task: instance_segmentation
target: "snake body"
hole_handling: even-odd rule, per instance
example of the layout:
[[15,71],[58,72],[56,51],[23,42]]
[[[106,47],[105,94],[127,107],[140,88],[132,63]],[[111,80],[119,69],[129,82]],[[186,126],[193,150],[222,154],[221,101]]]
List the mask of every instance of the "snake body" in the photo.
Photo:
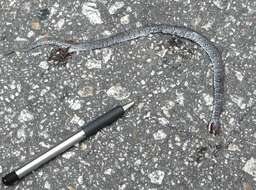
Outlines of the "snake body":
[[220,131],[220,116],[222,111],[223,103],[224,79],[224,66],[223,66],[221,54],[215,45],[208,39],[203,35],[187,27],[171,25],[166,25],[163,24],[159,25],[155,25],[144,27],[139,28],[127,31],[118,33],[112,36],[102,39],[91,41],[87,41],[76,44],[67,43],[55,41],[47,40],[40,40],[34,43],[29,47],[27,51],[38,47],[47,45],[60,47],[63,48],[69,48],[69,52],[73,52],[86,51],[104,48],[124,42],[128,41],[142,37],[148,36],[150,34],[154,34],[159,33],[172,35],[192,41],[200,46],[208,55],[213,65],[213,107],[211,120],[208,126],[208,131],[215,134]]

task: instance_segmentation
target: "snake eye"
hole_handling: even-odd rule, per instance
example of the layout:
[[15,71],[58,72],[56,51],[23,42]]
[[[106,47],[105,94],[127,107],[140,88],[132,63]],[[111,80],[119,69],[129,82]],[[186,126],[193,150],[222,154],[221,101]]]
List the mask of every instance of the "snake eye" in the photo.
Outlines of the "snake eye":
[[209,126],[208,124],[208,129],[209,133],[216,135],[220,134],[221,130],[220,123],[218,122],[212,122],[214,121],[210,122]]

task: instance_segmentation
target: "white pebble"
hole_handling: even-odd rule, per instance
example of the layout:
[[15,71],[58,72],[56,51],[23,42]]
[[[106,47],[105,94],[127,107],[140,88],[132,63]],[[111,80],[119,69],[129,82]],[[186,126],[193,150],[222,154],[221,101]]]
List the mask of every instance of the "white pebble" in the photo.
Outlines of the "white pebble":
[[70,123],[77,124],[80,126],[83,126],[85,122],[85,121],[78,116],[76,115],[74,115],[70,122]]
[[129,24],[130,21],[129,16],[130,15],[126,15],[120,18],[121,25],[122,24],[124,25]]
[[224,1],[220,0],[213,0],[213,4],[219,8],[220,9],[225,9],[226,7]]
[[160,118],[158,118],[158,120],[161,125],[165,125],[169,124],[169,122],[166,118],[162,117]]
[[50,18],[58,12],[60,5],[59,6],[58,2],[56,2],[51,6],[50,11],[50,15],[49,16]]
[[21,128],[17,130],[17,137],[18,139],[22,139],[25,140],[26,138],[26,136],[24,128]]
[[126,88],[119,86],[121,85],[115,85],[117,86],[113,86],[108,90],[107,91],[107,95],[115,98],[118,100],[122,100],[128,98],[130,96],[130,92],[128,92]]
[[240,151],[239,147],[235,144],[229,144],[228,146],[228,150],[231,151]]
[[44,187],[47,189],[51,189],[51,186],[49,182],[47,181],[46,180]]
[[204,93],[203,92],[203,96],[205,103],[205,105],[209,106],[212,105],[213,101],[213,97],[208,94]]
[[24,38],[22,38],[18,36],[18,37],[15,38],[15,41],[28,41],[28,39]]
[[161,108],[163,112],[166,117],[170,117],[171,116],[169,112],[175,105],[175,103],[174,102],[170,100],[171,101],[169,101],[164,104],[166,105]]
[[157,54],[159,57],[164,57],[168,51],[168,49],[164,49],[162,51],[161,49],[158,53],[157,51]]
[[239,81],[242,81],[243,79],[243,74],[242,76],[241,72],[237,71],[235,71],[235,75]]
[[46,148],[50,148],[52,146],[49,144],[44,143],[46,142],[39,142],[39,145]]
[[126,10],[128,11],[126,12],[132,12],[132,9],[129,5]]
[[102,51],[103,59],[103,63],[107,63],[111,58],[113,51],[112,53],[112,49],[108,48],[104,48]]
[[245,109],[246,105],[244,102],[244,98],[236,95],[231,95],[231,100],[238,105],[241,109]]
[[163,130],[158,130],[157,132],[153,134],[154,139],[157,140],[161,140],[165,139],[167,135],[165,134]]
[[40,96],[44,96],[50,89],[49,85],[48,87],[47,85],[44,90],[43,88],[40,93]]
[[136,166],[137,166],[141,165],[142,161],[139,159],[135,161],[134,164]]
[[120,9],[125,5],[124,2],[117,2],[119,1],[116,2],[112,5],[110,6],[109,11],[110,14],[115,14],[116,13],[118,9]]
[[16,81],[14,79],[9,85],[9,87],[12,89],[10,90],[14,90],[16,87]]
[[78,110],[82,107],[81,102],[82,101],[76,100],[68,100],[69,106],[72,110]]
[[83,184],[83,176],[79,176],[78,178],[78,182],[79,184]]
[[90,59],[86,61],[88,62],[85,63],[85,66],[89,69],[101,69],[101,61],[99,60],[94,59]]
[[182,106],[184,106],[184,99],[185,99],[183,95],[185,93],[180,93],[176,92],[176,97],[177,95],[176,101]]
[[110,31],[106,30],[102,32],[102,35],[106,36],[110,36],[112,33]]
[[34,117],[30,111],[29,113],[29,111],[25,109],[21,111],[19,117],[18,115],[18,119],[21,123],[22,122],[30,121],[34,119]]
[[27,37],[30,38],[36,34],[32,31],[30,31],[29,33],[28,31]]
[[90,86],[85,86],[81,88],[78,90],[78,95],[81,97],[86,97],[93,96],[94,92],[94,88]]
[[61,156],[66,159],[70,159],[71,157],[75,155],[75,153],[73,152],[66,152]]
[[96,3],[91,2],[87,2],[83,4],[82,9],[82,14],[86,16],[92,25],[93,24],[102,24],[103,22],[101,18],[101,15],[98,9],[97,10],[97,6]]
[[175,140],[176,142],[180,142],[181,140],[179,136],[177,135],[175,135]]
[[63,18],[59,20],[56,24],[56,28],[59,30],[62,28],[65,22],[65,18],[64,20]]
[[109,168],[103,172],[105,173],[103,174],[107,175],[111,175],[113,172],[114,171],[110,168]]
[[136,22],[136,27],[141,27],[142,25],[142,23],[140,22]]
[[148,175],[148,176],[150,179],[151,183],[156,184],[160,184],[158,185],[162,184],[162,182],[164,178],[165,174],[164,172],[160,170],[157,170],[153,172]]
[[246,162],[246,163],[242,169],[247,173],[251,175],[255,178],[256,178],[256,159],[252,157]]
[[39,63],[39,67],[41,67],[43,69],[47,70],[49,67],[49,63],[48,65],[47,61],[43,61]]
[[119,185],[118,190],[126,190],[128,188],[126,188],[128,184],[126,183]]
[[26,13],[30,13],[31,7],[31,2],[26,2],[23,4],[23,8]]

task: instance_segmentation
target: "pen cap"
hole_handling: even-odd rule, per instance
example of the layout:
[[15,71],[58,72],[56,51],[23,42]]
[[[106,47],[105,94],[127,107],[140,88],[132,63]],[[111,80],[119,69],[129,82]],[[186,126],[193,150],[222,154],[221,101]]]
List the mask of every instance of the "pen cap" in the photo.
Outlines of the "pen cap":
[[101,116],[92,121],[86,125],[82,127],[86,135],[86,136],[90,136],[95,134],[100,130],[105,127],[111,124],[123,115],[125,112],[122,106],[117,106]]
[[14,171],[8,174],[2,178],[2,181],[4,185],[11,185],[15,183],[15,182],[19,180],[19,178],[15,172]]

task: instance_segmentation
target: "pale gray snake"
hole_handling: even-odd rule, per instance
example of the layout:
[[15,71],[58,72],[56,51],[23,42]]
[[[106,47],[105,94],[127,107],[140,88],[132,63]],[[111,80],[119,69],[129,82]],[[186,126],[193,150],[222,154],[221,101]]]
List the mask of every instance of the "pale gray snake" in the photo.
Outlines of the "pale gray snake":
[[32,44],[29,48],[23,51],[29,51],[40,46],[50,45],[51,46],[56,46],[62,48],[69,48],[68,52],[73,52],[86,51],[108,47],[113,45],[131,40],[151,34],[159,33],[166,34],[174,35],[178,37],[190,40],[194,42],[200,46],[208,55],[213,65],[213,107],[211,120],[209,124],[208,128],[210,132],[215,134],[220,131],[220,117],[223,107],[224,78],[224,66],[222,62],[221,54],[215,45],[203,35],[189,28],[180,26],[168,25],[162,25],[154,25],[135,29],[124,32],[121,32],[114,35],[106,38],[93,41],[87,41],[76,44],[47,40],[39,40]]

